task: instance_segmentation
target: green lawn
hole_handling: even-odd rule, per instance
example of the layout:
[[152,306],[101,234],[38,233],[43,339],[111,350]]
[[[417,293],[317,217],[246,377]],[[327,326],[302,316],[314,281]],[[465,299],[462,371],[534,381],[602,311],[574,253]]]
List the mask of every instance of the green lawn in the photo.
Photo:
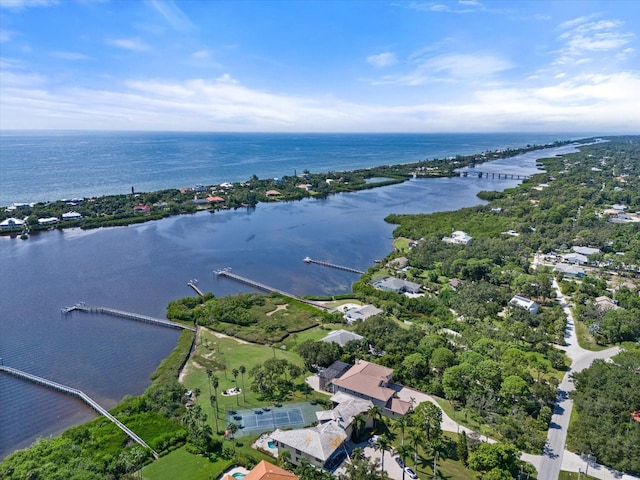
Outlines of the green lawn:
[[576,329],[576,333],[578,338],[578,343],[582,348],[593,351],[600,351],[610,347],[609,346],[597,344],[593,337],[589,334],[587,326],[581,321],[575,319],[574,324]]
[[182,447],[159,459],[141,470],[143,479],[154,480],[207,480],[210,478],[216,478],[231,466],[231,460],[221,459],[215,462],[211,462],[208,458],[189,453]]
[[561,471],[559,476],[558,479],[561,480],[596,480],[597,477],[588,476],[583,473],[579,475],[578,473],[574,472]]
[[[249,409],[273,403],[260,400],[256,394],[250,390],[251,380],[249,373],[254,366],[262,364],[267,360],[274,357],[281,358],[302,367],[304,363],[299,356],[291,351],[262,345],[243,343],[233,338],[219,337],[211,330],[201,328],[196,350],[187,364],[182,382],[186,389],[194,391],[199,388],[200,396],[195,399],[198,404],[208,416],[212,429],[216,430],[215,417],[215,408],[211,406],[210,396],[214,394],[214,390],[210,388],[206,371],[210,368],[219,381],[218,392],[218,431],[224,430],[225,413],[230,410]],[[222,396],[223,392],[236,386],[236,381],[232,374],[234,369],[240,370],[240,366],[244,366],[246,370],[244,377],[238,374],[237,385],[242,391],[242,395]],[[289,401],[303,401],[307,399],[300,392],[296,392]],[[317,328],[318,335],[325,336],[327,332]],[[302,383],[304,377],[300,377],[295,383]]]

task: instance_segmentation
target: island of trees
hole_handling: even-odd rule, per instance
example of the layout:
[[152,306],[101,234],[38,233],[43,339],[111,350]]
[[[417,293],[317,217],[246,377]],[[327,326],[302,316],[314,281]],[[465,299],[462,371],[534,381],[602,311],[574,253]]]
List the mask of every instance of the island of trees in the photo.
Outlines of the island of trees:
[[[581,147],[579,152],[542,161],[545,171],[504,192],[483,192],[489,204],[458,211],[425,215],[391,215],[386,220],[397,225],[394,252],[362,276],[345,297],[326,299],[327,311],[276,295],[246,294],[223,297],[206,294],[169,303],[167,318],[198,326],[198,333],[184,332],[175,351],[159,367],[151,387],[140,397],[126,399],[112,412],[163,456],[155,462],[147,451],[130,444],[120,431],[100,419],[8,456],[0,465],[0,475],[9,478],[188,478],[216,478],[231,465],[251,466],[268,456],[250,446],[256,436],[243,436],[239,425],[227,418],[226,411],[307,400],[329,407],[328,396],[312,390],[304,378],[338,360],[349,364],[360,358],[393,369],[394,381],[431,395],[438,403],[423,402],[396,420],[385,417],[375,410],[367,413],[374,426],[367,430],[359,419],[353,440],[359,442],[375,432],[373,447],[381,456],[381,462],[373,462],[357,449],[343,479],[385,479],[390,455],[397,456],[424,478],[437,474],[459,479],[535,478],[535,469],[520,460],[520,453],[542,454],[560,382],[570,363],[560,346],[565,343],[566,314],[556,300],[556,284],[571,304],[581,347],[596,350],[618,345],[622,352],[573,375],[576,390],[570,394],[575,406],[566,447],[578,453],[588,453],[613,469],[640,475],[640,236],[640,169],[640,137],[616,137]],[[348,325],[338,307],[347,303],[376,306],[380,313]],[[303,463],[295,468],[284,454],[277,461],[304,479],[332,479],[329,474]],[[348,329],[363,337],[342,345],[319,341],[332,329]],[[389,276],[418,286],[419,294],[409,295],[378,287]],[[443,413],[477,433],[444,432],[441,427]],[[442,241],[454,231],[466,233],[460,242]],[[532,302],[524,309],[514,297]]]

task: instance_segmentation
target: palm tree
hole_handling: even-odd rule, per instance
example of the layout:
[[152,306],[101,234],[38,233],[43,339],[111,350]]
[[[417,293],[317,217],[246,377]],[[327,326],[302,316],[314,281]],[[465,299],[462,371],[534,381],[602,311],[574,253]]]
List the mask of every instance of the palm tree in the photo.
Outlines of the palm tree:
[[374,430],[376,427],[378,422],[382,417],[382,410],[379,406],[375,405],[374,405],[368,409],[367,414],[373,419],[374,425]]
[[290,462],[291,458],[291,453],[289,450],[285,449],[280,449],[278,455],[278,465],[284,468],[286,463]]
[[360,439],[362,435],[362,429],[366,424],[366,420],[362,414],[358,414],[353,417],[352,422],[353,429],[352,432],[352,438],[356,441]]
[[218,398],[217,391],[219,384],[219,380],[217,376],[213,376],[212,379],[212,385],[214,389],[215,407],[216,419],[218,416],[218,411],[219,413],[218,406],[219,406],[218,402]]
[[239,428],[238,425],[233,422],[231,422],[227,425],[227,429],[231,438],[235,439],[235,434]]
[[211,398],[211,380],[213,373],[213,372],[209,367],[206,371],[207,377],[208,377],[209,395]]
[[[217,411],[217,399],[215,396],[211,395],[210,398],[210,403],[212,407],[213,407],[215,403],[216,413]],[[215,416],[216,432],[219,432],[218,423],[218,417],[217,412]]]
[[197,400],[201,393],[201,389],[199,388],[195,388],[193,392],[195,397],[196,397],[196,401]]
[[242,386],[243,400],[246,404],[246,397],[244,381],[244,375],[246,371],[246,367],[244,365],[240,365],[239,369],[238,369],[241,375],[242,381]]
[[391,445],[391,441],[386,434],[381,434],[377,439],[374,445],[374,449],[381,451],[381,472],[384,476],[384,455],[386,450],[388,450]]
[[[402,460],[402,464],[405,465],[406,463],[406,459],[412,455],[413,449],[410,445],[400,445],[396,450],[398,454],[398,455]],[[404,480],[405,476],[404,468],[403,467],[403,473],[402,471],[403,477],[402,477]]]
[[395,421],[395,425],[400,428],[401,436],[401,445],[404,445],[404,440],[405,428],[408,426],[409,422],[409,418],[405,415],[404,415],[400,417]]
[[413,448],[414,458],[414,468],[417,468],[417,460],[418,450],[420,443],[424,438],[423,434],[421,430],[417,428],[411,428],[408,432],[413,444],[414,450]]
[[431,446],[433,451],[434,460],[432,461],[434,462],[433,467],[433,477],[435,480],[437,473],[437,461],[439,454],[442,449],[442,443],[439,437],[438,438],[434,438],[431,442]]
[[239,407],[239,396],[237,391],[238,389],[237,378],[239,374],[239,370],[234,368],[232,371],[232,374],[234,378],[236,391],[236,398],[237,404]]

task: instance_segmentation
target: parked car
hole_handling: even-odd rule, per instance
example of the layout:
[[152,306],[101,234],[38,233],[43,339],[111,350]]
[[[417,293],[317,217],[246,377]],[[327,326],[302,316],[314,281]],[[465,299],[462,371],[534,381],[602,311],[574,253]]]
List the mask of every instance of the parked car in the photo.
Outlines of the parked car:
[[369,445],[373,445],[377,442],[378,438],[378,436],[377,435],[373,435],[373,436],[369,438],[368,443]]
[[401,468],[404,468],[405,465],[404,462],[401,457],[395,457],[395,460]]
[[407,476],[412,479],[417,479],[418,477],[415,471],[409,467],[405,467],[404,470]]

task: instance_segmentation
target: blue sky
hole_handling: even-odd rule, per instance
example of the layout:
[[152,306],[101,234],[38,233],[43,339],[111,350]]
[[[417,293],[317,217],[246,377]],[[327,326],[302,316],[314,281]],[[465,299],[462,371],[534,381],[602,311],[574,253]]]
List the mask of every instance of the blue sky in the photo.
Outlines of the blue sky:
[[0,129],[53,129],[314,132],[477,132],[522,131],[612,133],[640,133],[640,1],[487,1],[483,0],[435,1],[363,0],[355,1],[95,0],[0,0]]

